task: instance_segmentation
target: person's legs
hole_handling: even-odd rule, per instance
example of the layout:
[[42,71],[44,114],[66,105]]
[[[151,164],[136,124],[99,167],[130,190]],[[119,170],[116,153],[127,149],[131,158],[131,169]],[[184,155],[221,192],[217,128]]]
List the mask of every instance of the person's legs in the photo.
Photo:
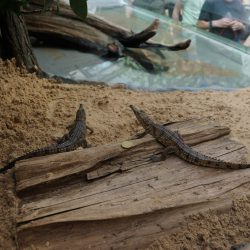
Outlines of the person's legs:
[[168,3],[166,7],[166,9],[168,9],[169,18],[170,16],[172,19],[172,17],[174,6],[176,4],[172,3]]
[[[168,13],[169,17],[173,18],[172,17],[173,11],[174,11],[175,3],[170,3],[165,6],[167,6],[166,9],[168,9]],[[182,16],[180,13],[179,17],[179,21],[182,21]]]

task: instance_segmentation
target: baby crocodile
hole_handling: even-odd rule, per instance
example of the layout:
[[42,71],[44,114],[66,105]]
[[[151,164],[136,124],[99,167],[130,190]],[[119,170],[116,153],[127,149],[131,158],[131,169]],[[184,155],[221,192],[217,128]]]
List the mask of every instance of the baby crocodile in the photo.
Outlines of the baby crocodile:
[[28,153],[15,159],[8,164],[4,167],[0,169],[0,173],[4,173],[5,172],[9,169],[13,168],[16,162],[20,160],[26,159],[34,157],[42,156],[64,152],[72,151],[81,146],[83,147],[87,147],[88,145],[86,139],[87,129],[91,130],[91,132],[93,132],[90,128],[86,126],[86,115],[82,104],[80,104],[80,106],[76,114],[76,117],[74,122],[69,128],[69,132],[56,142],[58,143],[56,144],[35,150]]
[[233,163],[224,161],[207,156],[192,149],[192,148],[185,144],[178,132],[174,132],[167,128],[152,121],[147,115],[144,111],[140,110],[131,104],[130,106],[134,113],[137,119],[145,129],[145,132],[151,135],[159,142],[166,147],[162,155],[165,159],[167,154],[173,153],[182,159],[190,163],[195,165],[214,168],[229,169],[242,169],[249,168],[250,164]]

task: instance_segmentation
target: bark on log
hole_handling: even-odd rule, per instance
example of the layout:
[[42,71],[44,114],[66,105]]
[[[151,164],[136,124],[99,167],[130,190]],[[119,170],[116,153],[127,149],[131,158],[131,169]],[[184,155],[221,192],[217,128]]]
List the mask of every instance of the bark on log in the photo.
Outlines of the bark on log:
[[[229,208],[232,199],[242,193],[249,195],[250,169],[235,171],[205,168],[188,164],[173,156],[162,162],[156,163],[151,163],[150,156],[161,151],[162,147],[151,136],[140,139],[134,140],[131,148],[125,149],[118,143],[82,150],[24,161],[19,163],[16,170],[17,190],[21,199],[20,213],[18,217],[18,240],[20,248],[24,249],[30,245],[42,249],[48,243],[54,249],[70,248],[79,249],[86,247],[93,249],[142,249],[156,238],[179,226],[186,215],[212,208],[223,210]],[[192,145],[203,142],[196,146],[196,149],[208,155],[229,161],[241,162],[246,149],[240,144],[221,136],[229,133],[229,129],[202,121],[191,120],[170,125],[172,129],[177,130],[181,133],[186,143]],[[86,172],[90,181],[83,180]],[[29,188],[33,192],[27,192]]]
[[48,13],[43,13],[41,14],[30,14],[25,16],[25,20],[30,34],[48,43],[64,47],[70,47],[74,46],[74,48],[82,51],[95,53],[101,55],[108,54],[107,44],[116,41],[102,32],[86,24],[81,21],[75,20],[73,22],[66,18]]
[[[86,173],[103,165],[105,161],[112,159],[119,156],[123,158],[127,151],[130,155],[130,150],[122,148],[120,142],[111,144],[98,147],[81,150],[67,153],[59,154],[43,157],[38,157],[17,163],[16,170],[16,181],[17,183],[16,188],[18,193],[24,193],[29,190],[31,190],[33,195],[36,191],[37,186],[40,193],[41,189],[38,187],[43,186],[43,191],[45,191],[44,186],[45,182],[46,185],[56,183],[56,186],[62,180],[66,177],[68,182],[71,175],[73,179],[79,174]],[[212,124],[202,123],[195,120],[191,120],[189,121],[181,122],[168,125],[168,127],[176,129],[181,133],[185,142],[190,145],[195,145],[199,143],[219,137],[229,133],[230,131],[227,127],[215,126]],[[131,148],[131,151],[135,154],[139,151],[147,146],[148,154],[151,154],[152,152],[159,153],[163,147],[157,143],[152,137],[148,135],[144,138],[136,140],[133,140],[133,148],[135,148],[135,153]],[[47,174],[54,171],[53,175]],[[193,132],[189,134],[191,130]]]
[[[119,26],[104,19],[95,15],[88,13],[88,15],[85,19],[84,22],[89,25],[110,36],[117,39],[117,40],[122,39],[127,39],[131,37],[134,33],[132,31],[125,28],[121,26]],[[70,19],[80,20],[72,11],[69,6],[62,5],[58,14],[58,15],[62,16],[66,18],[72,18]]]
[[[54,45],[58,46],[69,47],[87,52],[95,53],[109,60],[116,59],[122,56],[130,56],[149,72],[153,73],[164,70],[164,71],[168,70],[168,67],[159,67],[146,55],[148,54],[137,50],[128,50],[129,47],[138,48],[151,49],[149,48],[160,49],[175,50],[186,49],[190,44],[190,40],[176,44],[171,46],[149,42],[148,39],[155,35],[159,25],[159,21],[155,20],[148,28],[136,34],[123,28],[112,24],[102,19],[89,14],[84,23],[73,13],[69,6],[62,4],[60,6],[60,12],[32,14],[25,15],[30,34],[33,35],[49,44],[53,41]],[[154,53],[158,54],[159,52],[154,50],[149,53]],[[40,1],[32,1],[36,3]],[[38,8],[33,6],[33,9]]]
[[41,72],[41,69],[39,67],[34,54],[33,53],[27,30],[22,15],[18,16],[17,14],[10,10],[0,10],[0,27],[2,39],[3,47],[2,51],[2,55],[4,59],[10,59],[14,57],[16,58],[17,65],[21,67],[25,66],[29,72]]
[[[118,38],[125,39],[133,35],[133,32],[121,26],[119,26],[104,19],[95,15],[88,13],[88,14],[84,21],[87,24],[93,27],[114,38]],[[56,9],[57,5],[53,5],[52,11],[57,15],[70,19],[81,21],[83,21],[71,10],[70,6],[66,5],[67,4],[60,3],[59,7],[60,11],[58,13]],[[32,3],[31,8],[32,9],[42,8],[44,4],[44,2],[39,0],[32,0],[31,3]]]
[[129,37],[125,39],[120,39],[120,41],[124,46],[129,47],[140,47],[140,44],[142,44],[146,42],[155,35],[156,35],[157,31],[158,27],[159,29],[159,24],[160,24],[158,19],[155,19],[152,24],[141,32],[140,32],[136,34],[132,35]]
[[135,48],[152,48],[172,50],[179,50],[186,49],[190,44],[190,40],[169,46],[163,44],[159,44],[148,41],[148,39],[155,35],[159,26],[159,20],[155,19],[151,25],[141,32],[135,34],[132,32],[93,15],[89,14],[84,22],[73,13],[69,6],[61,4],[59,14],[58,12],[34,14],[29,14],[25,16],[30,34],[48,42],[52,41],[58,45],[63,46],[74,46],[72,47],[86,52],[90,52],[110,58],[115,58],[126,55],[133,55],[133,58],[139,62],[143,67],[152,72],[154,68],[149,58],[140,60],[140,53],[137,55],[137,51],[129,52],[125,51],[130,47]]
[[[159,44],[152,42],[145,42],[149,39],[155,35],[159,27],[159,20],[157,19],[154,20],[151,25],[141,32],[134,34],[132,31],[120,26],[114,24],[100,17],[98,17],[92,14],[88,14],[84,22],[93,27],[118,40],[125,46],[131,47],[154,48],[159,48],[176,51],[186,49],[190,46],[191,40],[187,40],[173,45],[167,45]],[[73,19],[80,20],[72,11],[67,5],[62,5],[62,7],[58,15]]]

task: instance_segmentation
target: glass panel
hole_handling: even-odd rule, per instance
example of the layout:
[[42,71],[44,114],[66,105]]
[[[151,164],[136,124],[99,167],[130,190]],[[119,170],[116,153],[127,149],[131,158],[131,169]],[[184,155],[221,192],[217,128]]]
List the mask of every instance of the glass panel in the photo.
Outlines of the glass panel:
[[[147,72],[130,57],[121,58],[114,62],[104,61],[96,56],[73,51],[59,50],[48,53],[44,53],[43,49],[36,49],[36,53],[41,64],[44,69],[52,73],[74,78],[75,79],[99,80],[109,82],[110,84],[119,83],[123,83],[132,88],[152,90],[190,89],[194,90],[203,89],[232,89],[242,87],[250,86],[249,76],[250,74],[249,70],[250,62],[249,49],[241,44],[203,30],[183,24],[178,24],[168,17],[142,9],[137,7],[125,5],[118,5],[118,6],[106,8],[96,8],[94,13],[118,25],[120,25],[136,32],[140,31],[146,27],[156,18],[160,19],[160,28],[153,40],[160,43],[169,44],[173,44],[188,39],[192,40],[191,46],[187,50],[175,52],[162,50],[160,51],[144,51],[154,62],[156,73],[152,74]],[[52,58],[54,53],[59,53],[61,56],[55,60]],[[48,65],[48,57],[52,57],[51,65]],[[57,65],[55,69],[53,63]]]

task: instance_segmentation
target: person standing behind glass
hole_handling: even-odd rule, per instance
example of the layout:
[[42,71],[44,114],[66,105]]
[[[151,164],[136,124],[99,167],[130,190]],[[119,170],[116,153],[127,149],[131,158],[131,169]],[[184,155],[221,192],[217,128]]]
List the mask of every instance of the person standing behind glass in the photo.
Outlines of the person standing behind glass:
[[172,18],[172,16],[176,0],[164,0],[165,8],[166,9],[168,10],[168,16]]
[[176,0],[176,2],[173,13],[173,19],[178,20],[180,20],[180,16],[182,15],[182,23],[185,24],[189,25],[196,26],[197,21],[199,17],[200,11],[205,0]]
[[206,0],[203,6],[197,23],[197,27],[208,30],[213,33],[238,42],[243,38],[246,33],[247,29],[247,14],[241,0]]

